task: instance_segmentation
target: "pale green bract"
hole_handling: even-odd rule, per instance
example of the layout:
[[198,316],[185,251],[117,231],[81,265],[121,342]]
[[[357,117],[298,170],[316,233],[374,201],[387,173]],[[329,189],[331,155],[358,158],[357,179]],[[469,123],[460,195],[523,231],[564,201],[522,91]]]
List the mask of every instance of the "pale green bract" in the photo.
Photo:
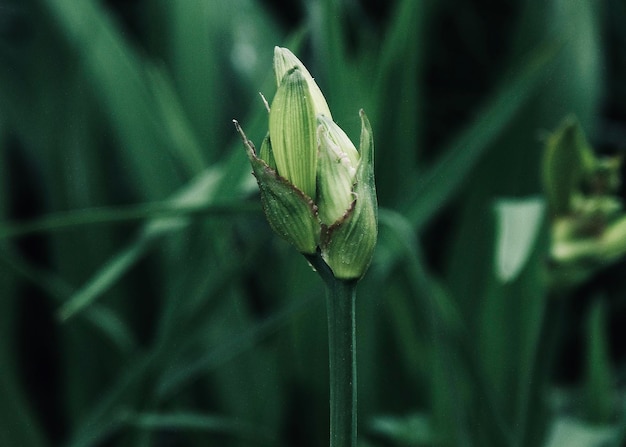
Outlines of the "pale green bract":
[[340,127],[327,117],[318,116],[318,141],[319,145],[317,170],[317,194],[316,201],[319,205],[320,219],[325,225],[331,225],[340,219],[350,207],[351,202],[355,199],[353,190],[359,155],[355,147]]

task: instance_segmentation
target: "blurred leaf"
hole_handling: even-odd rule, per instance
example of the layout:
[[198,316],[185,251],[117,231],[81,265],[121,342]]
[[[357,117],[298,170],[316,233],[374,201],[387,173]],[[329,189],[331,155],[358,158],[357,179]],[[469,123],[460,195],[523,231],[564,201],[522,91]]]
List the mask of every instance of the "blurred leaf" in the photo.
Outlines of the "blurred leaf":
[[616,427],[604,426],[595,426],[586,424],[582,421],[564,417],[556,419],[552,426],[549,438],[545,447],[603,447],[614,440],[617,432]]
[[225,77],[219,74],[226,70],[220,56],[222,52],[217,39],[218,34],[225,40],[223,27],[227,24],[225,20],[218,20],[218,14],[209,12],[209,8],[215,8],[217,13],[221,8],[217,1],[212,5],[205,1],[191,0],[183,2],[160,1],[159,7],[163,16],[163,22],[154,21],[147,24],[155,35],[154,40],[163,40],[165,57],[172,69],[172,77],[195,131],[200,137],[210,159],[214,159],[216,154],[221,148],[214,147],[213,141],[218,141],[216,131],[224,117],[219,115],[224,111],[214,105],[222,103],[225,92],[219,90],[225,83]]
[[[215,342],[215,346],[193,360],[184,363],[182,368],[172,367],[163,374],[157,392],[161,397],[165,397],[179,390],[188,383],[201,377],[210,370],[218,367],[238,356],[251,348],[255,342],[273,332],[286,323],[297,314],[301,312],[311,304],[312,297],[306,297],[295,302],[279,312],[274,313],[271,317],[263,321],[253,324],[241,331],[229,329],[221,340]],[[200,330],[198,336],[205,337],[204,331]]]
[[[378,253],[394,253],[386,258],[389,262],[393,259],[401,270],[406,272],[406,288],[411,297],[412,307],[399,309],[391,303],[393,314],[393,329],[397,334],[397,344],[401,346],[405,361],[414,380],[429,380],[428,386],[432,408],[433,429],[442,445],[469,446],[474,445],[470,435],[471,415],[466,407],[457,405],[463,395],[474,365],[465,363],[467,328],[457,305],[446,292],[428,272],[420,245],[407,218],[389,210],[381,209],[379,213],[381,228]],[[480,377],[479,372],[471,386],[480,393],[489,411],[494,410],[490,387]],[[501,436],[502,425],[497,414],[493,413],[492,425],[497,428],[492,431]],[[394,262],[385,266],[397,266]],[[373,273],[381,273],[377,268]]]
[[77,425],[66,445],[70,447],[89,447],[98,445],[105,439],[123,427],[124,412],[121,410],[133,404],[142,383],[146,378],[157,356],[148,354],[137,358],[126,370],[121,373],[102,395],[101,399],[87,411]]
[[75,210],[51,214],[28,222],[0,222],[0,239],[17,237],[34,233],[58,231],[78,226],[100,224],[122,223],[130,221],[169,217],[192,216],[219,216],[260,211],[260,205],[241,203],[187,205],[174,202],[159,202],[115,207],[104,207]]
[[116,346],[119,350],[125,354],[129,354],[135,351],[137,347],[137,341],[126,324],[121,320],[119,316],[103,306],[102,305],[93,306],[87,311],[86,318],[92,325],[100,330],[102,334]]
[[36,286],[48,295],[56,300],[61,301],[70,297],[74,289],[71,285],[57,275],[41,268],[28,261],[18,252],[10,247],[3,248],[0,244],[0,262],[15,275],[23,280],[26,280]]
[[419,228],[429,221],[435,213],[443,207],[453,196],[479,160],[497,138],[510,124],[527,100],[529,100],[540,82],[548,72],[561,46],[557,43],[549,42],[540,46],[528,55],[513,76],[506,77],[506,81],[491,97],[475,121],[458,136],[453,141],[433,167],[417,178],[413,187],[407,188],[409,198],[404,206],[411,221]]
[[403,418],[393,417],[378,417],[371,422],[370,426],[373,433],[382,437],[394,441],[394,445],[411,446],[428,446],[437,444],[428,416],[423,414],[413,414]]
[[589,313],[587,322],[586,365],[586,381],[584,390],[586,399],[585,413],[589,421],[596,424],[608,424],[614,419],[616,402],[614,390],[610,357],[610,349],[608,337],[607,305],[604,299],[596,298]]
[[[171,232],[180,231],[190,224],[190,216],[182,215],[168,218],[158,218],[145,225],[136,240],[104,265],[101,270],[65,303],[59,311],[60,318],[66,320],[89,305],[99,296],[107,290],[141,258],[153,246],[155,241]],[[220,182],[224,182],[224,176],[229,172],[222,169],[214,168],[205,172],[180,191],[169,201],[183,207],[198,207],[209,206],[212,201]],[[234,192],[238,189],[235,185],[231,185]],[[238,166],[237,159],[234,160]]]
[[420,243],[415,234],[410,221],[404,216],[394,211],[384,208],[379,210],[379,221],[381,228],[381,239],[377,248],[375,269],[372,274],[377,275],[379,280],[387,276],[390,269],[401,267],[410,273],[407,279],[416,298],[423,301],[419,306],[427,314],[432,316],[441,323],[443,328],[451,333],[460,334],[464,328],[465,324],[456,303],[452,300],[441,290],[436,290],[441,287],[433,277],[429,274]]
[[178,412],[174,413],[140,413],[136,414],[130,413],[123,416],[123,421],[127,424],[141,429],[157,431],[159,430],[178,431],[206,431],[216,433],[221,433],[250,440],[255,444],[266,445],[276,445],[276,440],[267,433],[263,427],[244,423],[238,419],[188,412]]
[[[518,446],[536,445],[536,439],[542,439],[547,410],[543,398],[550,375],[549,367],[554,351],[555,337],[559,328],[558,321],[560,307],[556,301],[548,298],[543,259],[545,255],[547,237],[547,226],[541,217],[542,202],[531,198],[524,206],[529,206],[535,227],[525,238],[530,246],[520,249],[528,253],[515,253],[518,273],[506,283],[494,272],[490,272],[486,282],[486,289],[478,310],[477,349],[480,368],[496,397],[495,405],[506,424],[510,426]],[[496,238],[495,232],[491,232],[495,245],[502,242]]]
[[[92,0],[77,3],[70,0],[46,0],[41,4],[54,20],[69,44],[79,56],[79,60],[88,73],[107,116],[117,132],[122,147],[129,148],[121,152],[133,168],[138,183],[148,197],[160,199],[172,191],[182,181],[174,167],[176,163],[181,163],[180,154],[193,154],[193,170],[186,172],[182,179],[198,172],[202,168],[194,163],[201,157],[193,136],[179,137],[188,126],[179,126],[185,119],[179,116],[177,120],[171,120],[174,109],[162,106],[163,102],[173,98],[174,89],[169,87],[163,77],[155,76],[156,71],[147,60],[141,59],[129,46],[101,6]],[[189,150],[179,146],[181,142],[193,145]],[[159,100],[151,89],[156,89],[157,95],[169,95]]]
[[207,165],[201,145],[192,129],[180,99],[164,69],[150,66],[146,66],[146,83],[150,88],[156,107],[154,111],[160,121],[165,127],[168,147],[177,160],[178,159],[189,174],[197,174]]
[[515,44],[510,54],[511,58],[516,59],[545,39],[556,39],[564,44],[549,78],[543,87],[544,94],[537,96],[531,107],[537,112],[528,118],[534,118],[544,128],[554,128],[566,116],[572,114],[579,119],[583,129],[589,134],[597,126],[599,101],[603,94],[603,85],[605,57],[602,43],[603,33],[600,17],[604,5],[594,0],[574,0],[566,1],[552,0],[544,2],[522,2],[519,16],[518,29],[515,33]]
[[540,198],[515,199],[503,199],[498,201],[495,206],[497,222],[496,261],[495,265],[497,278],[504,282],[508,282],[514,280],[527,262],[534,246],[544,218],[545,202]]
[[[357,96],[358,101],[370,101],[363,104],[375,128],[374,136],[378,145],[386,152],[388,148],[394,148],[392,157],[377,155],[377,177],[388,178],[393,177],[397,181],[381,183],[378,193],[382,202],[395,203],[405,199],[405,186],[414,184],[414,176],[418,166],[418,157],[428,149],[423,146],[423,137],[425,132],[423,111],[426,106],[424,91],[427,87],[425,79],[427,48],[427,28],[432,16],[433,2],[425,1],[403,0],[394,3],[383,40],[378,47],[366,41],[364,47],[377,49],[373,60],[367,60],[367,64],[359,68],[355,75],[362,83],[361,91],[365,90],[369,84],[374,83],[370,94]],[[376,71],[375,78],[370,82],[363,74],[371,71],[373,66]]]
[[[131,245],[127,247],[104,265],[99,274],[72,295],[60,308],[58,312],[59,318],[64,322],[94,302],[96,298],[106,291],[127,271],[142,257],[151,245],[153,239],[144,233]],[[170,229],[178,229],[175,226]]]

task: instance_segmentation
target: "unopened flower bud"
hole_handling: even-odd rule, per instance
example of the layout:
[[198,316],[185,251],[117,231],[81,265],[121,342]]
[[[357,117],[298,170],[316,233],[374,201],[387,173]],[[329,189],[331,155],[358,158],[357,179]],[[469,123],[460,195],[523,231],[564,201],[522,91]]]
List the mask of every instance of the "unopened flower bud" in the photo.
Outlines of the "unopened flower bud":
[[237,129],[241,135],[261,192],[264,211],[272,228],[305,255],[319,254],[337,278],[346,280],[357,279],[363,276],[371,260],[377,237],[377,206],[373,170],[373,143],[371,126],[361,110],[362,129],[359,153],[344,131],[333,121],[325,99],[319,88],[306,68],[288,49],[275,47],[274,66],[278,87],[269,111],[269,134],[263,142],[258,154],[237,123]]
[[560,286],[569,286],[583,281],[602,267],[612,263],[626,254],[626,215],[623,210],[621,200],[614,194],[620,182],[619,174],[622,158],[603,158],[596,156],[592,148],[587,141],[579,124],[575,119],[569,118],[548,138],[543,164],[544,187],[552,214],[551,253],[553,283]]

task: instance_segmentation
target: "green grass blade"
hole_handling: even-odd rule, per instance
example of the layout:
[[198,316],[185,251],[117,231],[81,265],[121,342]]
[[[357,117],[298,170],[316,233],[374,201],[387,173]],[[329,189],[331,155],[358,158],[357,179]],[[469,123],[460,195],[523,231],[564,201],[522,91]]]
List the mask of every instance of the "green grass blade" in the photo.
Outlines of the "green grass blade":
[[120,252],[103,266],[101,272],[70,297],[61,307],[58,312],[59,319],[64,322],[71,318],[94,302],[96,298],[105,292],[147,252],[154,239],[143,234],[140,238]]
[[0,265],[4,265],[5,271],[9,271],[14,275],[34,285],[51,297],[61,302],[70,297],[74,289],[71,285],[67,283],[64,279],[53,273],[34,265],[17,252],[10,247],[0,247]]
[[158,387],[158,394],[165,397],[179,390],[188,383],[205,374],[210,370],[220,366],[236,357],[250,348],[254,342],[268,335],[287,323],[294,315],[302,311],[312,303],[314,297],[310,296],[299,300],[273,315],[264,321],[259,322],[240,333],[225,335],[223,340],[216,344],[216,348],[209,350],[194,361],[186,364],[184,368],[173,368],[164,374]]
[[[148,197],[161,198],[172,192],[181,180],[173,167],[180,162],[179,144],[181,140],[175,132],[182,132],[189,126],[181,127],[176,124],[185,119],[179,116],[179,120],[167,120],[163,113],[175,113],[162,105],[173,97],[173,88],[165,88],[165,79],[154,76],[155,70],[147,61],[140,59],[123,38],[103,9],[93,1],[75,2],[66,0],[42,1],[45,11],[54,21],[69,44],[77,53],[84,68],[95,85],[95,90],[123,146],[129,148],[121,152],[133,168],[137,183]],[[191,149],[194,162],[200,158],[199,149]],[[167,95],[160,102],[154,95],[154,88],[158,93]],[[193,172],[187,172],[188,176],[198,172],[200,167],[195,165]],[[195,141],[192,135],[183,139],[188,143]]]
[[224,434],[250,441],[255,445],[265,445],[272,446],[276,445],[276,439],[264,430],[264,428],[253,424],[247,424],[238,419],[221,416],[201,414],[181,411],[174,413],[129,413],[123,417],[123,422],[130,426],[144,430],[157,431],[161,430],[176,431],[197,431]]
[[[112,258],[77,292],[59,309],[59,317],[65,321],[84,309],[116,282],[153,246],[155,241],[172,232],[179,232],[190,224],[190,216],[182,215],[169,218],[158,218],[146,224],[136,240]],[[214,169],[207,171],[192,182],[174,196],[170,202],[180,206],[206,206],[210,204],[220,182],[224,181],[223,177],[224,171]],[[230,184],[234,191],[239,190],[235,185]]]
[[26,222],[0,222],[0,239],[8,239],[38,233],[56,232],[86,225],[101,225],[171,217],[220,217],[260,211],[260,204],[239,203],[184,205],[174,202],[157,202],[115,207],[100,207],[76,210],[50,214],[37,219]]

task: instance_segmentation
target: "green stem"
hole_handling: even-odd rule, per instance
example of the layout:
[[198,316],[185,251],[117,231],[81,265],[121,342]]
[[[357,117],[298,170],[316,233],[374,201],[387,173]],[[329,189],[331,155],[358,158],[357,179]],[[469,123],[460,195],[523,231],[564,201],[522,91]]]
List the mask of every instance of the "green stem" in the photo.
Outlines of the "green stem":
[[329,343],[330,397],[330,447],[355,447],[357,423],[356,398],[357,380],[355,338],[355,309],[356,285],[354,281],[348,282],[335,279],[328,283],[327,304]]
[[356,405],[357,387],[355,302],[357,280],[342,280],[335,278],[331,270],[319,254],[305,255],[309,262],[321,276],[327,286],[327,306],[329,345],[330,401],[330,447],[356,447],[357,433],[357,410]]

